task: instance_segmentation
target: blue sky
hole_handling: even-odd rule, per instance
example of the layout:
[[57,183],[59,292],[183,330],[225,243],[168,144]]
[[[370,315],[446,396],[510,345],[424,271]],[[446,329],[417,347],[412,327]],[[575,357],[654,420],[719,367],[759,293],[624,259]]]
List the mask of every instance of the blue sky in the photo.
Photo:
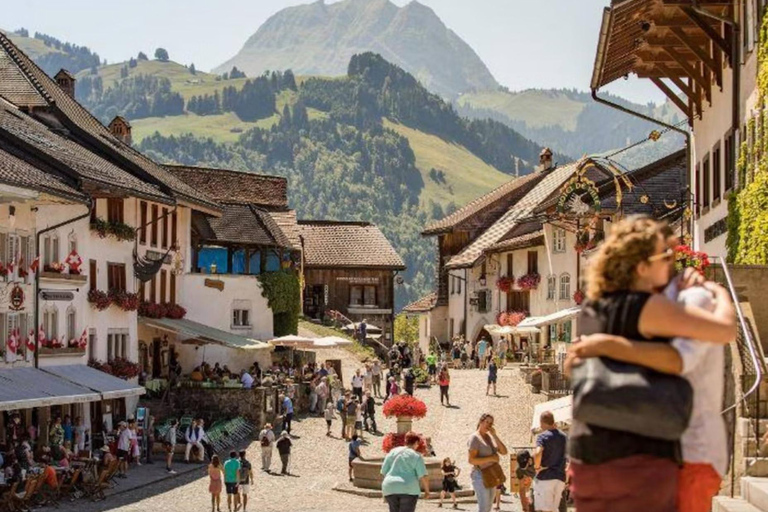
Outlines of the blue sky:
[[[96,0],[25,0],[4,5],[0,29],[13,30],[23,26],[32,32],[40,31],[77,44],[89,46],[111,62],[126,60],[141,50],[151,55],[157,46],[165,47],[173,60],[186,64],[194,62],[198,69],[209,70],[234,55],[268,17],[284,7],[305,3],[309,0],[135,0],[128,2]],[[419,0],[434,10],[446,24],[473,47],[500,83],[514,90],[536,87],[588,89],[602,10],[610,0]],[[661,101],[663,97],[648,81],[628,80],[608,89],[636,102]],[[398,5],[405,5],[410,0],[391,0]]]

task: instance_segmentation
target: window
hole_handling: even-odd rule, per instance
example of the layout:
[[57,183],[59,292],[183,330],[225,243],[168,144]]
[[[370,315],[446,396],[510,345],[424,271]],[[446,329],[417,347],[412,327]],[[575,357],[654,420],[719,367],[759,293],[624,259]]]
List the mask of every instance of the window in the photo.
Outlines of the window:
[[172,304],[176,304],[176,276],[173,272],[170,275],[170,303]]
[[[177,213],[178,212],[174,211],[171,216],[171,238],[170,242],[175,247],[178,241],[177,232]],[[177,251],[181,248],[177,247]]]
[[513,253],[508,253],[506,257],[507,265],[507,271],[506,275],[511,278],[514,274],[513,273],[514,266],[513,265]]
[[350,288],[350,299],[349,306],[377,306],[377,291],[376,286],[366,285],[367,286],[359,285],[352,285]]
[[107,263],[108,271],[108,290],[126,291],[126,269],[125,264],[113,263]]
[[463,281],[462,283],[462,278],[458,277],[456,277],[457,289],[457,294],[461,294],[462,292],[462,287]]
[[155,303],[156,301],[156,281],[157,275],[153,275],[151,280],[150,283],[150,288],[149,297],[148,301],[151,303]]
[[724,164],[725,174],[725,192],[729,191],[733,189],[735,184],[734,153],[734,136],[732,132],[725,138],[725,160]]
[[147,211],[147,202],[141,200],[140,205],[140,219],[139,240],[141,244],[146,244],[146,237]]
[[88,356],[89,360],[96,359],[96,354],[95,349],[97,342],[97,336],[96,329],[91,328],[88,332]]
[[553,228],[553,252],[557,253],[561,253],[565,252],[566,248],[566,231],[561,228]]
[[547,279],[547,300],[556,300],[556,292],[557,280],[555,275],[550,275]]
[[572,330],[572,323],[570,320],[561,324],[562,328],[562,341],[570,343],[573,339]]
[[162,233],[161,244],[162,248],[168,248],[168,239],[169,235],[168,230],[168,209],[163,207],[162,214],[163,214],[162,221]]
[[139,298],[140,302],[145,300],[146,290],[146,284],[144,281],[140,281],[139,284]]
[[712,156],[712,197],[715,202],[721,200],[721,151],[719,143],[713,151]]
[[454,276],[450,276],[450,294],[452,294],[452,296],[455,292],[455,287],[456,279]]
[[107,201],[108,214],[107,217],[108,222],[113,223],[124,223],[124,202],[122,198],[108,198]]
[[571,298],[570,287],[570,283],[571,279],[569,274],[563,274],[560,278],[560,300],[568,300]]
[[68,254],[72,253],[73,251],[77,253],[77,239],[73,232],[72,234],[71,233],[68,237]]
[[706,209],[710,207],[710,184],[711,180],[710,175],[710,159],[708,154],[704,160],[702,164],[702,208]]
[[58,312],[57,307],[53,306],[44,310],[43,315],[43,326],[47,339],[58,339]]
[[492,299],[490,295],[490,290],[482,290],[478,292],[478,313],[485,313],[489,311],[491,306]]
[[528,274],[538,274],[538,251],[528,251],[527,255],[528,265]]
[[158,240],[158,206],[153,204],[151,208],[151,227],[150,244],[153,246],[157,246]]
[[[43,269],[51,264],[59,261],[59,241],[58,236],[53,235],[53,236],[44,237],[43,242],[43,246],[42,263]],[[9,235],[9,243],[13,244],[14,235]]]
[[232,323],[233,327],[249,327],[250,325],[249,310],[245,309],[233,309],[233,319]]
[[76,329],[76,312],[74,308],[70,307],[67,311],[66,330],[66,340],[72,340],[78,338],[78,335]]
[[124,329],[109,329],[108,332],[107,355],[107,360],[110,361],[116,358],[122,358],[127,359],[128,349],[128,332]]
[[167,289],[166,285],[167,279],[167,270],[160,270],[160,303],[166,303],[166,295]]

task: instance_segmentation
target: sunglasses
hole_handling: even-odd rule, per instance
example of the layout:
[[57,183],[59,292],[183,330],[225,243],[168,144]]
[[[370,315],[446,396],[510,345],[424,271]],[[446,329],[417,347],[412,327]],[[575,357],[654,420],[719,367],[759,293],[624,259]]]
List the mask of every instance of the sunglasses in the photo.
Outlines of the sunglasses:
[[661,261],[668,262],[672,262],[675,256],[675,252],[672,248],[668,248],[663,252],[652,256],[647,259],[648,262]]

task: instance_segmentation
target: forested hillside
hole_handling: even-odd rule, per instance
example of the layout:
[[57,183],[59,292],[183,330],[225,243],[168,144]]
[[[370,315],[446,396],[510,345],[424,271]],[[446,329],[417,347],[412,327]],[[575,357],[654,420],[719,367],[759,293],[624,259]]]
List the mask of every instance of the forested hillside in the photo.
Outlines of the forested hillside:
[[102,64],[99,55],[84,46],[80,46],[67,42],[63,42],[56,38],[36,31],[32,37],[27,29],[22,28],[12,32],[4,32],[48,74],[53,77],[62,67],[74,74],[82,70],[95,68]]

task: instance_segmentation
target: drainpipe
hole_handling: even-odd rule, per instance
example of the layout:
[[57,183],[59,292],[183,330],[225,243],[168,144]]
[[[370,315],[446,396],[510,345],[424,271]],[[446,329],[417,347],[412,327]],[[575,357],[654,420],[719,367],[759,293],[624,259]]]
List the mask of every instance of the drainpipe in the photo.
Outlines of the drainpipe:
[[465,284],[464,291],[464,314],[462,334],[466,340],[467,339],[468,313],[468,299],[469,293],[468,284],[468,270],[466,267],[464,270],[464,280]]
[[[38,335],[39,317],[39,300],[40,292],[39,285],[41,266],[40,264],[35,274],[34,299],[34,323],[35,341],[34,364],[35,369],[39,367],[39,352],[40,348]],[[60,223],[38,231],[36,235],[36,258],[39,263],[40,253],[40,244],[41,236],[46,233],[89,217],[94,206],[94,200],[90,199],[87,203],[80,203],[88,206],[88,212]]]

